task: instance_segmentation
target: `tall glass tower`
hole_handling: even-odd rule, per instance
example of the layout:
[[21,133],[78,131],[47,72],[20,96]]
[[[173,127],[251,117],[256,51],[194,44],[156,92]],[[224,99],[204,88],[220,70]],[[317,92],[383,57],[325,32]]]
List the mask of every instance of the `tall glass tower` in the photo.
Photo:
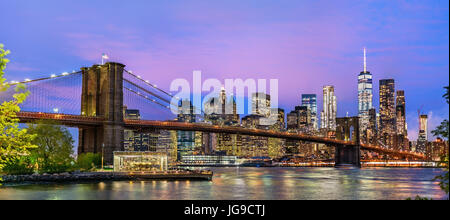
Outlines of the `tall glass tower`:
[[380,126],[378,127],[379,135],[382,140],[384,144],[392,148],[394,144],[393,137],[396,132],[396,116],[395,83],[394,79],[381,79],[379,82],[379,98]]
[[312,127],[315,131],[316,130],[318,129],[317,110],[317,98],[316,94],[302,94],[302,106],[306,106],[310,111],[311,117],[311,121]]
[[366,130],[369,124],[369,111],[372,107],[373,98],[373,94],[372,89],[373,91],[372,75],[368,70],[367,72],[366,54],[366,50],[364,47],[364,68],[362,72],[358,75],[358,115],[360,118],[360,128],[362,131]]

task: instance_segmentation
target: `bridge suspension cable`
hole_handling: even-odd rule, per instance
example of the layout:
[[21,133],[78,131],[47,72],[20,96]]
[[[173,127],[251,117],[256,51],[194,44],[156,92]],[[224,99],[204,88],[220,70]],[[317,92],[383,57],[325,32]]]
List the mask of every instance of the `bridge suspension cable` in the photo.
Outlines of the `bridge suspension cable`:
[[162,104],[154,99],[149,98],[149,97],[142,94],[143,93],[138,92],[126,87],[123,88],[145,99],[161,106],[165,108],[170,109],[170,106],[169,106]]
[[21,110],[24,111],[43,112],[52,113],[79,114],[80,110],[81,96],[81,71],[73,71],[72,73],[66,72],[57,75],[53,73],[51,76],[34,79],[26,79],[20,82],[14,81],[7,84],[11,87],[0,96],[0,101],[11,101],[16,92],[15,87],[20,84],[26,85],[26,90],[30,93],[24,102],[20,104]]
[[50,79],[61,78],[59,77],[64,77],[76,74],[81,73],[81,71],[74,71],[70,73],[68,72],[64,72],[59,75],[53,74],[51,76],[47,77],[40,78],[34,79],[26,79],[23,81],[15,81],[7,82],[4,84],[12,86],[20,84],[25,84],[29,83],[42,81]]
[[159,88],[155,85],[151,83],[147,80],[142,79],[140,76],[136,75],[130,71],[125,69],[124,71],[138,80],[139,80],[155,89],[171,97],[171,98],[175,98],[178,99],[178,97],[175,97],[171,94]]
[[170,101],[150,91],[130,81],[131,80],[124,79],[125,82],[129,83],[134,86],[143,91],[161,100],[167,103],[170,103]]
[[[140,81],[154,89],[168,96],[172,99],[175,98],[179,102],[180,98],[174,96],[170,93],[165,91],[164,90],[159,88],[155,85],[144,79],[140,76],[135,74],[128,70],[123,70],[135,79],[139,80]],[[124,78],[124,81],[151,95],[169,104],[169,106],[173,106],[173,107],[177,108],[179,107],[175,105],[170,101],[160,96],[155,93],[148,90],[134,83],[129,80]],[[205,113],[200,107],[200,110],[201,114],[205,114]],[[194,106],[194,111],[198,108]],[[200,118],[203,118],[203,116],[199,114]],[[179,104],[178,102],[176,103]]]

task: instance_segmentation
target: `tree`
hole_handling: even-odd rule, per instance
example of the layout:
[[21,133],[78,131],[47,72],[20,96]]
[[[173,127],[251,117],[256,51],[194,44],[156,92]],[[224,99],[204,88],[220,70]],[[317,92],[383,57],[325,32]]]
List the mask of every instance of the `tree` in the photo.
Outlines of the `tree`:
[[434,136],[443,138],[448,140],[449,136],[449,122],[446,118],[444,121],[442,121],[440,125],[435,128],[436,129],[431,131],[431,132]]
[[[448,196],[449,190],[449,155],[444,155],[442,161],[446,166],[444,174],[440,175],[435,178],[435,180],[440,180],[440,185],[441,189],[445,191]],[[434,136],[441,137],[448,140],[449,138],[449,122],[446,118],[435,130],[431,131]],[[447,104],[449,104],[449,86],[447,86],[443,88],[447,90],[443,96],[446,100]]]
[[36,124],[29,124],[28,132],[36,136],[32,143],[38,147],[30,151],[31,153],[32,162],[37,164],[38,171],[42,173],[55,173],[68,171],[72,166],[74,162],[74,158],[72,156],[74,152],[73,149],[74,140],[69,132],[66,128],[51,122],[45,121],[47,122],[39,122]]
[[[16,93],[13,95],[12,100],[3,102],[0,106],[0,170],[4,169],[4,166],[21,160],[29,155],[29,150],[37,147],[31,143],[35,136],[28,133],[26,129],[19,128],[19,119],[17,118],[17,114],[20,110],[19,104],[24,102],[29,94],[24,85],[17,85],[15,88]],[[10,53],[8,50],[3,50],[4,46],[0,43],[0,92],[6,91],[9,87],[9,86],[4,77],[4,71],[9,60],[5,57]]]
[[[435,130],[431,131],[434,136],[443,138],[448,140],[449,136],[449,120],[445,119]],[[449,104],[449,86],[444,87],[444,88],[446,91],[444,95],[443,96],[446,100],[447,104]]]

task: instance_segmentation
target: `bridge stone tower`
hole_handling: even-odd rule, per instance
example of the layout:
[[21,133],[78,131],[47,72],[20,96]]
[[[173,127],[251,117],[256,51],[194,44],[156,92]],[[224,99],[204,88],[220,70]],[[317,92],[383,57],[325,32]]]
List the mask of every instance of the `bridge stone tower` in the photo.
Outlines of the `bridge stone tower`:
[[123,99],[123,73],[125,65],[118,63],[109,62],[103,65],[94,65],[89,68],[81,68],[82,72],[82,82],[81,111],[82,115],[100,117],[104,118],[103,124],[97,127],[85,127],[79,129],[79,142],[78,153],[103,153],[105,164],[113,164],[113,151],[123,151],[124,134]]
[[359,167],[361,166],[360,161],[360,144],[359,121],[359,117],[345,117],[343,118],[336,118],[336,138],[339,140],[352,141],[357,144],[352,146],[340,145],[336,146],[335,155],[335,166],[337,167],[352,166]]

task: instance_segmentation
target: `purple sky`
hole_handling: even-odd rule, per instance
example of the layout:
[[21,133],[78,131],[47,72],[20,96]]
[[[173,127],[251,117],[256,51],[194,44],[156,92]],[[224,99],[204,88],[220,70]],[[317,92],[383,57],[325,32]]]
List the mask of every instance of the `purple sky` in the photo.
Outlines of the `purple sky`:
[[433,129],[443,118],[448,118],[449,108],[442,97],[443,87],[449,84],[449,1],[316,1],[283,0],[279,1],[260,0],[194,1],[135,1],[125,4],[121,1],[95,1],[79,0],[75,2],[42,0],[38,1],[3,1],[0,10],[0,42],[12,51],[6,77],[10,80],[19,80],[74,70],[100,62],[101,53],[107,53],[113,61],[122,62],[130,69],[164,89],[168,89],[171,82],[177,78],[191,79],[193,70],[202,70],[204,78],[216,78],[222,80],[226,78],[279,78],[279,105],[287,111],[300,104],[301,93],[316,93],[318,97],[318,111],[322,110],[322,86],[330,84],[335,86],[338,103],[338,116],[357,114],[357,75],[363,69],[362,49],[367,46],[368,58],[368,70],[372,72],[374,79],[374,105],[378,108],[378,80],[384,78],[395,78],[396,88],[405,90],[408,128],[411,139],[417,139],[417,110],[422,106],[422,111],[429,114],[430,121],[429,126]]

